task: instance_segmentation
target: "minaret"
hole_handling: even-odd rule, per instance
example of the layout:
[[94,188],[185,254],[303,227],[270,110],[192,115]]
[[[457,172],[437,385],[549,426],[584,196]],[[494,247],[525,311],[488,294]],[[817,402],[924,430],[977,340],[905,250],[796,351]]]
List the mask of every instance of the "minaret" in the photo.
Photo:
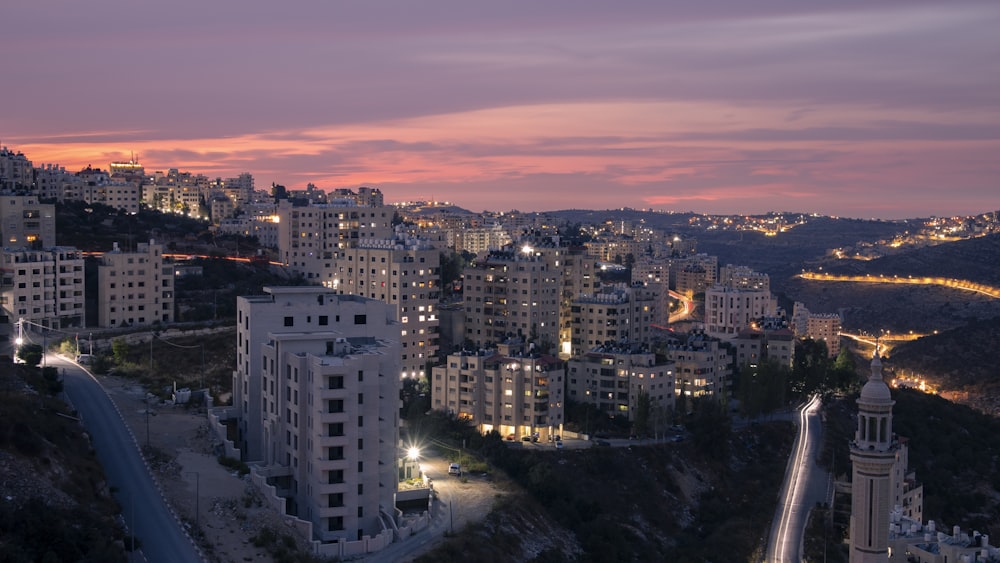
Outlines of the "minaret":
[[887,562],[890,515],[892,496],[890,477],[894,462],[894,456],[897,445],[892,433],[892,408],[894,404],[888,387],[882,378],[881,370],[882,366],[877,348],[871,364],[871,374],[857,402],[859,408],[857,433],[850,447],[850,456],[853,465],[850,563]]

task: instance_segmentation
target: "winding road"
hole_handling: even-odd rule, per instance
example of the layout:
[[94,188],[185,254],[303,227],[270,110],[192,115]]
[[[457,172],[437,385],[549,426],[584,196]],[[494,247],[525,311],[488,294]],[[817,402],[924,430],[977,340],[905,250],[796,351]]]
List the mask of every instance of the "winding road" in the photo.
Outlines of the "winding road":
[[147,562],[198,562],[202,558],[166,504],[138,450],[136,442],[113,403],[101,386],[90,374],[74,363],[54,355],[46,354],[46,364],[63,370],[65,391],[89,433],[98,458],[116,498],[120,503],[126,524],[141,542],[141,550]]
[[816,460],[822,444],[822,429],[820,415],[822,403],[820,395],[814,395],[798,412],[798,436],[786,470],[785,481],[772,525],[766,561],[772,563],[797,562],[802,560],[802,544],[810,510],[819,502],[828,501],[830,493],[830,477],[828,472],[817,465]]

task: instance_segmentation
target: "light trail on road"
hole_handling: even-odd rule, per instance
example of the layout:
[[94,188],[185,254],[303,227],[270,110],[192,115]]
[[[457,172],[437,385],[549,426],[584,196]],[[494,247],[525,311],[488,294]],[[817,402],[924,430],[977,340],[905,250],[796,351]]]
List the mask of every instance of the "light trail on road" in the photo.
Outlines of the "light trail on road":
[[977,293],[993,298],[1000,299],[1000,288],[990,286],[969,281],[950,278],[924,277],[900,277],[896,276],[890,277],[883,275],[876,276],[872,275],[859,276],[837,275],[822,273],[805,272],[797,276],[803,279],[817,281],[893,284],[924,285],[933,285]]
[[813,435],[814,429],[810,428],[810,418],[817,414],[822,403],[819,395],[815,395],[799,410],[799,428],[797,440],[792,456],[792,461],[787,474],[780,506],[781,512],[778,527],[772,535],[768,563],[783,563],[787,561],[799,561],[801,558],[799,553],[805,526],[805,518],[809,512],[809,502],[805,500],[808,483],[808,473],[813,460],[813,454],[816,445]]

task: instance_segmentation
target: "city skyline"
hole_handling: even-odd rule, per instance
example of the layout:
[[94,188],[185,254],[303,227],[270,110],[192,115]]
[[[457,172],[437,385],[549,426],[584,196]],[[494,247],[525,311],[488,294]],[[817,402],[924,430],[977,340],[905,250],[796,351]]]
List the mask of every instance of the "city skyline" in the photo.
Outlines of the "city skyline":
[[778,1],[676,7],[656,1],[611,5],[595,2],[520,3],[482,6],[450,1],[369,5],[309,2],[292,11],[274,2],[221,2],[206,6],[186,0],[161,6],[138,6],[114,0],[52,8],[46,3],[21,3],[8,9],[13,25],[2,41],[15,66],[2,92],[7,106],[0,114],[0,143],[25,153],[36,164],[57,163],[73,171],[138,155],[149,171],[173,167],[223,178],[251,171],[261,189],[275,181],[296,190],[311,182],[324,189],[368,185],[382,189],[392,201],[420,199],[446,200],[475,211],[629,207],[725,214],[786,210],[865,218],[896,218],[974,214],[999,208],[995,185],[1000,174],[1000,69],[1000,6],[986,2],[807,5]]

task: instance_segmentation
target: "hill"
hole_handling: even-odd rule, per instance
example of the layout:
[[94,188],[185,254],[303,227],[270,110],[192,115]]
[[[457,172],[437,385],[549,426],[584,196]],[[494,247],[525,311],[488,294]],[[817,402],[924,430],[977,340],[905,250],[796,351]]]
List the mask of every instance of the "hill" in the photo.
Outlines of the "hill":
[[[713,419],[692,427],[692,438],[686,442],[624,447],[596,447],[579,450],[556,450],[508,447],[501,443],[485,444],[481,451],[525,490],[526,499],[500,503],[485,523],[470,528],[418,561],[509,561],[513,560],[602,562],[624,561],[747,561],[761,558],[795,431],[791,424],[778,422],[752,426],[730,435],[727,420]],[[562,545],[578,546],[579,551],[568,551]]]
[[47,393],[52,383],[43,379],[36,368],[7,363],[0,365],[0,505],[0,557],[5,561],[124,561],[124,533],[115,518],[119,510],[107,487],[104,475],[82,426],[63,402]]
[[829,273],[851,275],[878,274],[921,277],[943,277],[961,279],[993,286],[1000,286],[1000,268],[996,268],[1000,261],[1000,233],[982,237],[967,239],[918,248],[898,254],[886,256],[870,261],[842,260],[826,265]]
[[971,405],[985,412],[1000,416],[1000,370],[996,363],[996,352],[1000,347],[1000,317],[984,320],[974,320],[964,327],[923,337],[916,341],[902,344],[894,348],[891,356],[886,360],[885,367],[897,373],[916,374],[926,378],[942,391],[956,391],[962,403]]

